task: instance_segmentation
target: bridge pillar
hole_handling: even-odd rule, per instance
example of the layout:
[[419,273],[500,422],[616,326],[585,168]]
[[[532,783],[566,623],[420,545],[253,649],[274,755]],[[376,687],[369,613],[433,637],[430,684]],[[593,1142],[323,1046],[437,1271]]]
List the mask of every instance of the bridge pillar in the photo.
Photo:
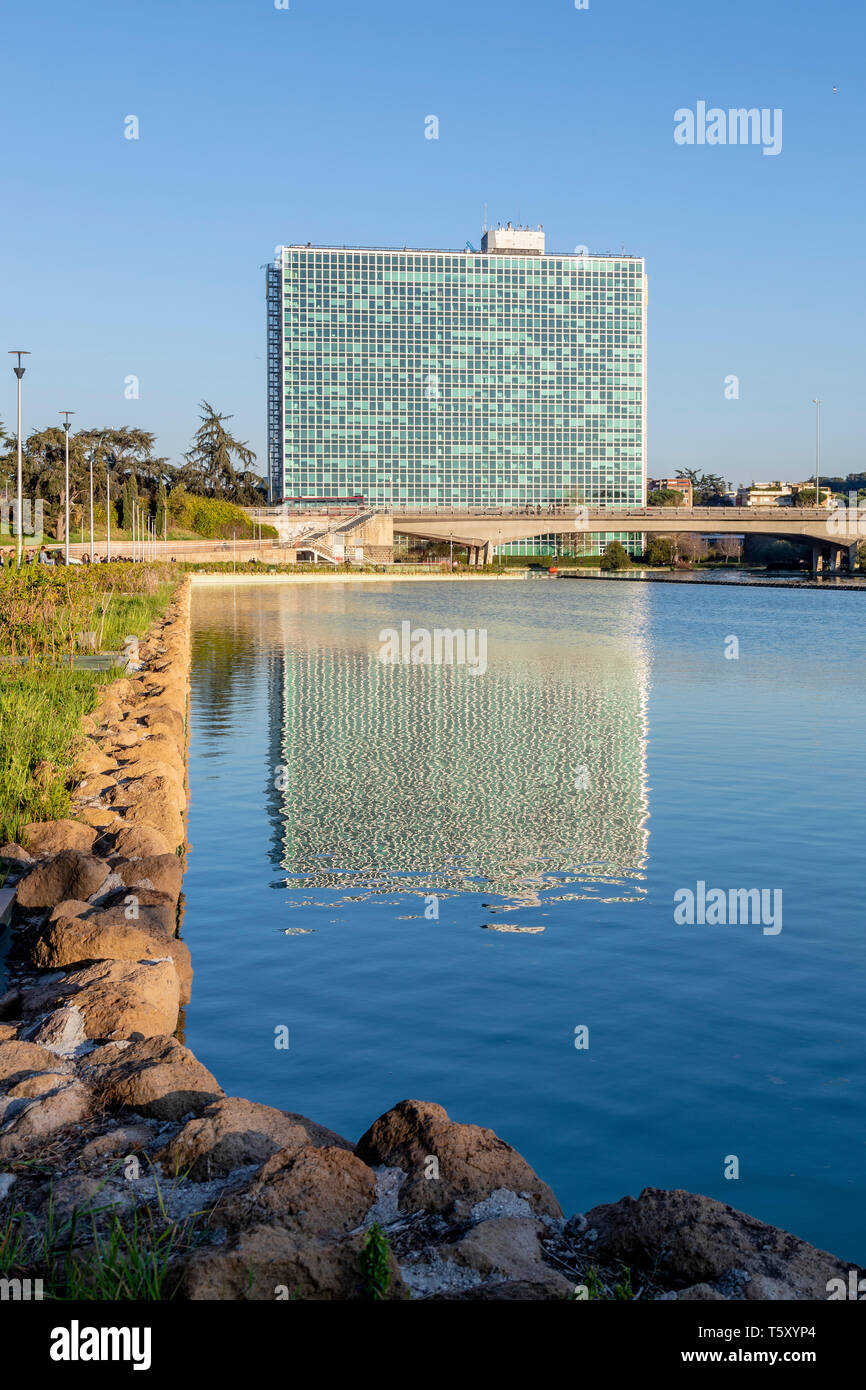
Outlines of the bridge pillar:
[[856,542],[847,546],[848,569],[851,574],[855,572],[857,559],[858,543]]
[[812,550],[812,571],[819,574],[823,569],[824,558],[823,549],[821,545],[817,543],[813,543]]

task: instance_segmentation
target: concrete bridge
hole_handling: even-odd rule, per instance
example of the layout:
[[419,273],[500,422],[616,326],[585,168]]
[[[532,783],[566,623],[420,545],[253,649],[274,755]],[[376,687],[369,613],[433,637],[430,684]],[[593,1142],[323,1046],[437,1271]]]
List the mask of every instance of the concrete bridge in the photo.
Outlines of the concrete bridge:
[[[454,543],[468,548],[470,564],[490,563],[497,546],[545,535],[576,535],[603,532],[659,534],[763,535],[779,539],[811,541],[814,570],[837,569],[844,555],[853,570],[856,559],[857,541],[848,539],[852,533],[839,526],[839,515],[833,509],[781,507],[647,507],[618,510],[559,504],[534,509],[414,507],[366,508],[362,514],[347,510],[342,521],[332,517],[331,529],[347,529],[346,518],[357,517],[359,533],[375,528],[376,548],[392,547],[394,534]],[[257,509],[250,513],[276,527],[282,540],[299,545],[305,529],[315,522],[322,528],[322,513],[306,513],[278,507]]]

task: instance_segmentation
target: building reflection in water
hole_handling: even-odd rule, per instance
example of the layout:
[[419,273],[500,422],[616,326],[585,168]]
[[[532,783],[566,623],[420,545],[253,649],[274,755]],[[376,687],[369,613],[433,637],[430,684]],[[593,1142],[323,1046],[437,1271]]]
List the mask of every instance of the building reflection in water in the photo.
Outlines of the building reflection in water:
[[322,905],[318,894],[327,889],[327,901],[357,902],[383,895],[477,895],[487,929],[513,928],[506,913],[549,902],[588,899],[617,903],[642,898],[648,839],[648,807],[645,768],[648,668],[641,632],[641,594],[630,598],[630,619],[613,635],[538,632],[513,641],[507,624],[489,630],[487,671],[474,676],[464,667],[383,665],[378,659],[378,620],[360,622],[349,601],[325,612],[319,625],[283,592],[279,602],[271,590],[247,620],[268,657],[271,765],[269,786],[280,862],[293,906]]

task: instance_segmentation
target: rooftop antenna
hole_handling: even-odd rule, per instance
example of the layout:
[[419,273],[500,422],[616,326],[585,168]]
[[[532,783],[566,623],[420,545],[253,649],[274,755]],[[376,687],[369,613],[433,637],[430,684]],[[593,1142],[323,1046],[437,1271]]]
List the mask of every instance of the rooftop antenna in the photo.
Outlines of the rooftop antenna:
[[485,233],[487,232],[487,218],[488,206],[485,202],[483,212],[483,221],[482,232]]

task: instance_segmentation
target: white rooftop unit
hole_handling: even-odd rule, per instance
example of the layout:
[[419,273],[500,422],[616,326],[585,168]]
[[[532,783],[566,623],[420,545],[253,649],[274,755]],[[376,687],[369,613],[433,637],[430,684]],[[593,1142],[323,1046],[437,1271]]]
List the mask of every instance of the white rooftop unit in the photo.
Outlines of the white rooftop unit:
[[545,234],[540,224],[534,231],[528,227],[515,227],[509,222],[505,228],[501,226],[485,231],[482,238],[482,251],[491,254],[510,254],[543,255],[545,250]]

